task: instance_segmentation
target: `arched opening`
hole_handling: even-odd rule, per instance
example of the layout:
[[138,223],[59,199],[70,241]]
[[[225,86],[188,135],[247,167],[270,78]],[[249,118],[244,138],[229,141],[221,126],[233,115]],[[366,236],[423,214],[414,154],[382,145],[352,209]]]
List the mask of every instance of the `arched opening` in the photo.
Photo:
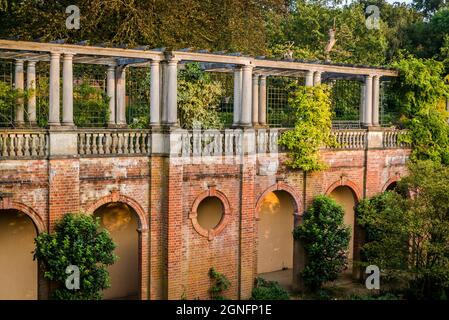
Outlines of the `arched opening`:
[[224,214],[224,209],[223,204],[219,198],[214,196],[210,196],[202,200],[198,206],[197,211],[197,219],[198,223],[202,228],[206,230],[210,230],[215,228],[219,225],[223,218]]
[[96,209],[93,215],[100,218],[100,226],[105,229],[108,230],[114,242],[117,246],[114,252],[119,258],[113,265],[108,268],[110,276],[111,287],[103,292],[103,299],[137,299],[139,290],[139,261],[138,257],[139,249],[138,221],[136,212],[129,206],[123,203],[117,202],[106,204]]
[[332,198],[344,208],[345,215],[344,216],[344,223],[351,227],[351,236],[349,246],[348,258],[349,262],[348,267],[348,272],[352,272],[353,261],[354,257],[355,219],[355,208],[357,203],[357,199],[353,191],[350,187],[346,186],[339,186],[330,193],[330,197]]
[[12,209],[0,210],[0,300],[32,300],[38,298],[38,270],[37,261],[33,260],[33,252],[35,248],[34,241],[37,235],[37,229],[31,218],[23,212]]
[[397,186],[397,181],[393,181],[395,182],[390,183],[385,190],[386,191],[392,191],[396,190]]
[[293,244],[294,244],[292,232],[294,228],[294,215],[295,207],[293,197],[288,193],[284,191],[274,191],[268,193],[261,201],[259,208],[257,263],[257,271],[258,275],[268,280],[279,282],[283,287],[290,287],[292,280],[293,256]]

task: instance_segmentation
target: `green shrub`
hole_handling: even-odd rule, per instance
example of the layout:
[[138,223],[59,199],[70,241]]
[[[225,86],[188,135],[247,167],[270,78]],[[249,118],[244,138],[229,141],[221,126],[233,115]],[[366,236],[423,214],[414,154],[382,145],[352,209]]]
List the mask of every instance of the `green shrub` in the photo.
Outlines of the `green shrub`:
[[350,239],[350,227],[343,225],[344,211],[342,207],[329,197],[325,196],[318,196],[314,200],[311,206],[304,215],[304,219],[302,224],[295,228],[294,233],[294,238],[303,242],[305,251],[307,256],[307,264],[301,275],[307,288],[312,291],[318,291],[325,282],[336,280],[338,276],[347,266],[347,252]]
[[[80,213],[66,215],[56,224],[54,233],[42,233],[35,239],[36,247],[33,258],[38,259],[40,266],[44,272],[44,278],[53,281],[57,287],[50,296],[55,299],[74,300],[102,299],[101,291],[109,287],[109,274],[106,268],[115,262],[116,257],[113,253],[115,246],[107,230],[99,231],[99,222],[90,215]],[[78,266],[80,273],[80,290],[70,290],[66,288],[65,283],[68,276],[65,269],[71,265]]]
[[251,300],[289,300],[289,296],[287,292],[277,282],[273,281],[268,281],[260,277],[255,280],[255,286],[252,291]]

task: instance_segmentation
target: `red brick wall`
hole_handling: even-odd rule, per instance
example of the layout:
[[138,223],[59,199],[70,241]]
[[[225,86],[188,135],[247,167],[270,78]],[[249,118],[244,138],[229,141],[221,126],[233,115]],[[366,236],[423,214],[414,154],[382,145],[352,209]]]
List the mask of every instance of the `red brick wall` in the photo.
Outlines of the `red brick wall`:
[[[280,182],[293,189],[302,211],[317,194],[324,194],[339,185],[349,185],[359,197],[370,196],[382,191],[385,186],[406,173],[404,162],[409,151],[398,149],[385,150],[323,151],[322,155],[329,168],[323,172],[308,174],[304,181],[304,172],[288,170],[282,163],[276,174],[267,176],[258,175],[258,167],[254,161],[244,161],[243,164],[183,164],[170,162],[169,158],[160,156],[146,157],[114,157],[38,160],[1,160],[0,165],[0,192],[10,194],[12,202],[31,208],[48,228],[65,213],[80,210],[86,211],[93,210],[104,201],[122,199],[138,211],[141,225],[147,225],[148,231],[141,232],[141,299],[208,298],[210,285],[208,273],[210,266],[226,275],[232,283],[225,295],[230,298],[249,298],[253,281],[257,273],[257,224],[255,208],[260,197],[267,189]],[[225,228],[212,239],[200,235],[195,229],[189,216],[195,199],[211,186],[224,194],[230,205],[230,219]]]

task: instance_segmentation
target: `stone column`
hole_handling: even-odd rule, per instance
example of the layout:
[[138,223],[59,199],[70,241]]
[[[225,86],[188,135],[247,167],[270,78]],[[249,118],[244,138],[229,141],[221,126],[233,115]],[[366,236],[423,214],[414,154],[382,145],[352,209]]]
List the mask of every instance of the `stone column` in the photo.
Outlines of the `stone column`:
[[168,61],[167,70],[167,126],[177,126],[177,70],[178,60],[173,60]]
[[116,70],[115,65],[109,65],[107,71],[107,95],[109,98],[109,115],[108,126],[110,127],[114,127],[116,123],[116,89],[115,76]]
[[[16,60],[15,62],[14,85],[15,89],[19,90],[20,95],[21,94],[23,93],[24,85],[24,61],[22,60]],[[18,100],[17,98],[17,103],[15,111],[15,117],[14,121],[15,125],[19,126],[23,126],[24,124],[24,103],[23,98],[19,98]]]
[[150,64],[150,105],[150,126],[159,126],[161,122],[160,115],[160,61],[152,60]]
[[55,126],[60,126],[60,53],[52,52],[50,58],[50,69],[49,92],[50,90],[49,97],[49,119],[48,123],[50,127]]
[[29,121],[31,126],[37,126],[36,99],[36,61],[28,61],[27,66],[27,89],[29,90],[29,94],[27,102],[28,121]]
[[116,69],[116,108],[117,112],[116,117],[116,124],[121,127],[126,127],[126,66],[121,66]]
[[234,83],[233,114],[233,126],[237,126],[240,124],[241,108],[241,102],[242,80],[242,71],[241,67],[237,67],[234,71]]
[[259,123],[259,75],[254,74],[252,79],[252,125],[256,127]]
[[320,71],[316,71],[315,73],[314,71],[313,78],[313,85],[316,86],[321,84],[321,73]]
[[246,127],[251,126],[251,122],[252,92],[252,73],[253,67],[249,65],[242,66],[242,80],[241,113],[241,121],[240,125]]
[[263,126],[267,125],[266,124],[267,109],[266,92],[267,89],[266,82],[267,79],[265,75],[260,77],[259,92],[259,124]]
[[305,80],[305,86],[313,86],[314,75],[314,71],[310,70],[308,70],[306,71]]
[[372,104],[372,125],[375,126],[379,126],[379,106],[380,106],[379,102],[380,82],[380,77],[376,74],[373,78],[373,82],[372,97],[373,95]]
[[63,56],[63,126],[74,126],[73,117],[73,54],[65,53]]
[[366,84],[365,91],[365,99],[364,118],[363,125],[367,127],[372,126],[372,112],[373,114],[372,108],[373,94],[372,96],[373,82],[373,77],[372,75],[369,75],[365,76],[365,86]]

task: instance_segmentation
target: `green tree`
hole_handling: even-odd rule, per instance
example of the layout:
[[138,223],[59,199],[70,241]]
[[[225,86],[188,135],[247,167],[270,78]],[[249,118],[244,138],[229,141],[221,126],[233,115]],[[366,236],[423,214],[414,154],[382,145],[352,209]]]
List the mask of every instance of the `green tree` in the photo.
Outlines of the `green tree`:
[[[35,239],[36,247],[34,254],[44,272],[44,278],[53,281],[57,286],[52,295],[53,299],[76,300],[101,299],[101,291],[109,287],[109,274],[106,268],[115,262],[116,256],[112,253],[116,247],[107,231],[100,231],[98,219],[86,214],[79,213],[77,214],[67,214],[61,220],[56,223],[54,232],[50,233],[42,233]],[[71,265],[78,266],[80,273],[80,290],[70,290],[66,288],[65,283],[68,276],[65,269]]]
[[306,87],[293,84],[291,96],[289,98],[289,105],[293,109],[295,124],[293,129],[283,133],[279,140],[279,144],[286,147],[289,151],[289,158],[286,164],[295,169],[301,169],[305,171],[318,171],[327,167],[320,159],[320,148],[326,145],[332,146],[336,145],[335,138],[331,135],[332,118],[329,87],[325,85],[310,87]]
[[344,209],[332,199],[326,196],[318,196],[314,200],[311,206],[304,215],[304,219],[302,224],[295,228],[294,233],[294,238],[303,242],[305,251],[307,256],[307,264],[301,275],[306,286],[313,291],[319,290],[325,282],[336,280],[338,276],[347,266],[347,254],[350,238],[350,227],[344,225]]
[[407,133],[401,137],[403,141],[411,145],[412,149],[411,160],[424,160],[428,159],[446,164],[449,164],[449,127],[447,124],[448,114],[445,110],[446,100],[449,96],[449,86],[443,81],[444,65],[440,62],[430,59],[421,59],[410,56],[394,62],[393,66],[399,70],[399,77],[395,82],[396,99],[402,110],[402,123],[404,127],[408,129]]
[[427,299],[447,299],[449,290],[449,167],[427,160],[409,164],[409,175],[401,180],[398,184],[398,194],[390,193],[362,202],[357,211],[359,224],[366,228],[368,235],[368,243],[363,246],[363,252],[367,263],[378,265],[384,274],[401,282],[406,285],[408,296],[412,298]]

